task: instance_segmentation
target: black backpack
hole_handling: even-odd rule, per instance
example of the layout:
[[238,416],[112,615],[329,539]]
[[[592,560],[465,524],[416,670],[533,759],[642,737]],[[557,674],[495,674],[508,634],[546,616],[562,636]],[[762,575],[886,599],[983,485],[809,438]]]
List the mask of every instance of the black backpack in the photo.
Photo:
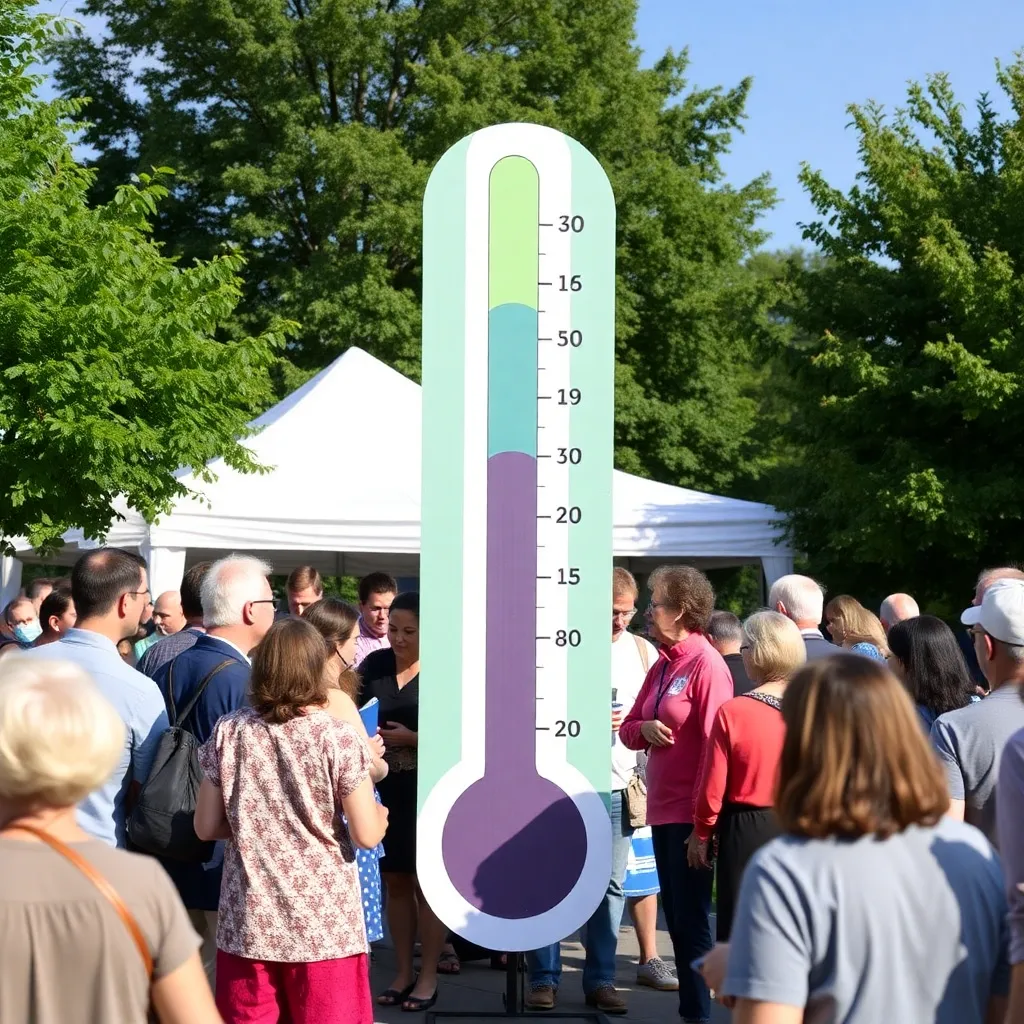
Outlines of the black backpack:
[[229,658],[216,665],[200,683],[195,694],[179,715],[174,705],[173,686],[174,661],[169,666],[166,697],[170,726],[161,736],[152,766],[127,823],[127,834],[132,847],[146,853],[185,863],[204,863],[212,858],[215,848],[215,842],[200,840],[194,830],[194,815],[199,787],[203,777],[198,761],[199,740],[183,726],[211,680],[218,672],[235,662]]

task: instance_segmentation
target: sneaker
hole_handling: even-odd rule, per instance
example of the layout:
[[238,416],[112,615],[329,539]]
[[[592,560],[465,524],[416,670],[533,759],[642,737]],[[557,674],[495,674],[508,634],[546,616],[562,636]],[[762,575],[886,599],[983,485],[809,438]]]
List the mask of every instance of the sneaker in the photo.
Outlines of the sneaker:
[[667,964],[659,958],[653,958],[647,962],[637,967],[637,984],[661,991],[677,991],[680,986],[675,975]]
[[586,1005],[593,1007],[606,1014],[613,1015],[623,1015],[627,1013],[627,1003],[612,985],[604,985],[599,987],[593,992],[586,995]]
[[542,1011],[554,1009],[556,998],[556,990],[550,986],[540,986],[529,991],[525,997],[525,1005],[526,1009],[534,1011]]

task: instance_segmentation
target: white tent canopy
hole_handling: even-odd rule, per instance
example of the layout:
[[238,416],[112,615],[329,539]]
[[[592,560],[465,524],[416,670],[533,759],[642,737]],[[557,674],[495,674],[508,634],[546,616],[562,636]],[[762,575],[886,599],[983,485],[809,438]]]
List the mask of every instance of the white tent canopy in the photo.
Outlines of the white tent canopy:
[[[149,561],[153,594],[177,587],[186,564],[240,550],[262,555],[281,573],[303,564],[315,565],[322,573],[359,575],[379,569],[400,576],[418,576],[421,461],[421,387],[358,348],[351,348],[324,370],[253,423],[260,432],[246,443],[266,473],[241,474],[216,459],[208,467],[217,479],[207,484],[182,471],[182,484],[203,497],[179,499],[170,513],[151,525],[122,503],[117,510],[126,518],[113,524],[106,543],[140,551]],[[616,561],[643,573],[662,561],[684,561],[710,568],[760,562],[769,583],[792,569],[792,554],[782,537],[782,517],[770,506],[700,493],[616,472],[613,480],[614,550]],[[80,531],[70,531],[57,562],[70,562],[96,542],[85,541]],[[20,566],[6,559],[2,581],[6,594],[20,577]],[[18,551],[18,558],[37,560],[25,544]]]

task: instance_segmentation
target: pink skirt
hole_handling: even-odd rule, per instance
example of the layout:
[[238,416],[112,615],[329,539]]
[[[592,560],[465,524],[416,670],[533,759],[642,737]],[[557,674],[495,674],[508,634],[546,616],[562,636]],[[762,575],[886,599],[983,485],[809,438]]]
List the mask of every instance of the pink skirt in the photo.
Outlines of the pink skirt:
[[288,963],[248,959],[218,950],[216,969],[216,1004],[225,1024],[275,1024],[279,1021],[287,1021],[291,1024],[373,1024],[374,1016],[369,984],[367,958],[365,954],[337,959],[304,963]]

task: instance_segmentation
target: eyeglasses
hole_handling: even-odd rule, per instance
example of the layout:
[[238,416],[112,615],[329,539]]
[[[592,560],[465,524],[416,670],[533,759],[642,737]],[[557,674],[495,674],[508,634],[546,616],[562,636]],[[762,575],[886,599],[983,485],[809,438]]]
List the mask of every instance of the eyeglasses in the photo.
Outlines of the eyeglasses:
[[670,607],[664,603],[659,603],[651,600],[648,605],[647,611],[650,612],[660,608],[665,608]]
[[632,619],[636,614],[637,610],[635,607],[627,611],[620,611],[613,609],[612,614],[612,618],[623,619]]
[[988,637],[995,642],[1002,643],[1004,647],[1019,648],[1024,647],[1024,644],[1016,644],[1003,641],[999,641],[989,633],[983,627],[971,627],[966,632],[974,639],[981,637]]
[[248,603],[253,604],[258,604],[265,603],[270,604],[275,611],[278,606],[278,602],[276,598],[269,599],[264,599],[254,600]]
[[147,590],[132,592],[125,592],[129,596],[144,596],[151,599],[151,592],[148,588]]

